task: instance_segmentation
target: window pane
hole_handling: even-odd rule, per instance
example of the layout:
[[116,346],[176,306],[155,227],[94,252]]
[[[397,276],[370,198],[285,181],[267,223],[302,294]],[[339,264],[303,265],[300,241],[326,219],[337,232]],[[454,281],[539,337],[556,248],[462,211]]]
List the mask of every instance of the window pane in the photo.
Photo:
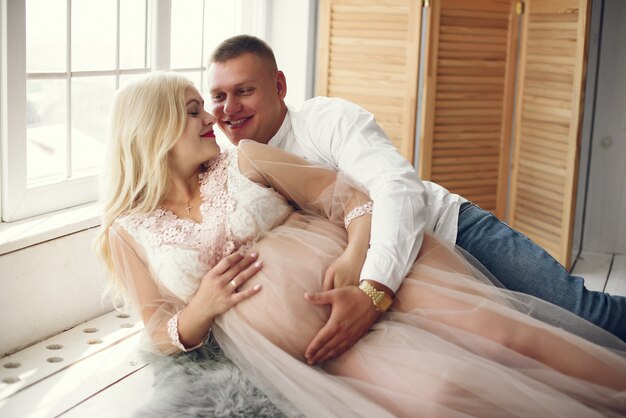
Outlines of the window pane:
[[173,1],[171,5],[171,68],[197,68],[203,65],[202,60],[202,40],[203,0],[188,0],[186,1]]
[[94,173],[101,160],[105,142],[109,132],[110,108],[115,90],[115,76],[103,76],[101,77],[88,77],[72,79],[72,176],[77,176]]
[[66,95],[66,80],[27,80],[27,178],[29,184],[45,180],[57,180],[65,177],[67,157],[67,134],[66,117],[67,106]]
[[99,70],[111,70],[115,68],[116,47],[116,0],[72,0],[72,48],[71,52],[72,66],[72,71]]
[[147,64],[146,49],[146,29],[147,15],[146,11],[147,5],[146,0],[125,0],[120,3],[120,68],[124,69],[135,68],[146,68]]
[[66,72],[66,66],[66,0],[26,0],[26,72]]

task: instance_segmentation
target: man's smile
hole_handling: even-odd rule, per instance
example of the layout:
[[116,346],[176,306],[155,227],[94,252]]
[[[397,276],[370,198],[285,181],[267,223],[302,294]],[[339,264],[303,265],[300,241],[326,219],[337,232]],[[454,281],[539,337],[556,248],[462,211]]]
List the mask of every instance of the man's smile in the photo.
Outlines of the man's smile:
[[252,118],[253,117],[246,117],[242,118],[233,120],[229,120],[225,121],[225,124],[231,127],[238,127],[242,125],[246,122]]

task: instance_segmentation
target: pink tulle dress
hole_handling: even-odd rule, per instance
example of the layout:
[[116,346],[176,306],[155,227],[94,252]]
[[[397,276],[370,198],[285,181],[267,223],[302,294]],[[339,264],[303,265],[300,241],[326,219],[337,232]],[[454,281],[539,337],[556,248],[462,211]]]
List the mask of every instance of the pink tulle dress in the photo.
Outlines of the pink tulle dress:
[[[117,273],[124,278],[130,292],[155,292],[154,304],[157,311],[146,326],[147,333],[162,326],[190,300],[204,274],[222,257],[241,247],[259,252],[264,268],[243,287],[263,283],[262,291],[216,318],[212,331],[225,353],[288,415],[318,417],[593,417],[626,415],[626,346],[600,329],[542,301],[502,289],[458,250],[432,236],[426,236],[419,254],[396,296],[393,306],[355,346],[337,358],[313,368],[304,362],[304,349],[329,317],[329,308],[310,305],[302,294],[320,290],[326,268],[343,252],[348,238],[342,223],[344,195],[353,185],[341,175],[318,202],[304,202],[303,184],[296,181],[302,170],[327,170],[320,167],[270,163],[259,157],[258,146],[242,144],[238,149],[224,153],[209,163],[200,178],[203,223],[181,218],[165,210],[119,217],[109,232]],[[272,179],[274,190],[250,181],[251,173],[241,173],[238,160],[245,158],[254,165],[256,173]]]

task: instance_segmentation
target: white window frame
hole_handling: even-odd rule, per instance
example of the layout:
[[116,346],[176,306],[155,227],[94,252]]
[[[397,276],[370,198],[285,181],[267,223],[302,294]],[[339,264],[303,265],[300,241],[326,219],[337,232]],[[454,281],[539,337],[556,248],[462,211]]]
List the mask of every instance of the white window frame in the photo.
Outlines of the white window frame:
[[[2,36],[1,52],[0,89],[1,96],[0,109],[1,159],[2,165],[0,186],[1,190],[2,222],[10,222],[95,201],[97,197],[97,175],[66,179],[55,183],[29,187],[27,183],[26,162],[27,143],[26,138],[26,42],[25,23],[26,13],[25,0],[2,0],[0,13]],[[119,75],[149,72],[155,70],[166,70],[170,68],[170,38],[171,0],[148,0],[150,7],[148,19],[148,44],[150,61],[148,68],[144,69],[78,72],[71,72],[70,66],[67,73],[49,74],[44,78],[56,78],[79,77],[83,75],[116,75],[117,88],[119,84]],[[238,24],[240,31],[266,38],[266,23],[268,14],[269,0],[236,0],[240,18]],[[206,69],[204,62],[200,68],[176,69],[176,71],[202,71]],[[71,108],[68,102],[68,139],[71,131]],[[118,22],[118,56],[119,52],[119,26]],[[68,6],[68,15],[72,12]],[[118,21],[119,17],[119,4],[118,0]],[[72,23],[68,18],[68,26]]]
[[[94,201],[97,199],[97,174],[64,179],[40,185],[28,185],[26,168],[27,164],[26,85],[28,79],[45,79],[68,80],[66,95],[68,107],[66,117],[68,153],[71,153],[71,79],[86,76],[115,75],[117,87],[120,75],[149,72],[151,68],[129,70],[87,71],[79,72],[71,71],[69,52],[66,72],[54,73],[50,72],[26,75],[26,0],[3,0],[3,26],[6,31],[3,35],[3,60],[5,64],[2,73],[2,85],[6,94],[2,94],[1,119],[3,144],[2,201],[2,221],[10,222]],[[67,14],[67,50],[70,50],[71,1],[68,1]],[[66,172],[71,173],[71,158],[68,158]],[[117,46],[119,55],[119,23],[118,21]],[[119,67],[119,56],[116,61],[116,67]]]

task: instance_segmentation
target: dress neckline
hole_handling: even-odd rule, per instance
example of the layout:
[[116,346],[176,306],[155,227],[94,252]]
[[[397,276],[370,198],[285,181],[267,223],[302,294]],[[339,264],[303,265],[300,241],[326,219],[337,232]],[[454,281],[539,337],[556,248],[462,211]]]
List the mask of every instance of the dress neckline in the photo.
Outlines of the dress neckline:
[[169,209],[159,206],[155,209],[155,213],[157,216],[161,215],[165,215],[170,218],[174,221],[191,223],[195,225],[202,225],[204,222],[204,211],[203,211],[206,201],[204,190],[204,186],[206,183],[207,171],[202,171],[198,174],[198,178],[200,197],[200,204],[198,208],[200,215],[200,222],[190,217],[182,217],[178,215],[173,211]]

